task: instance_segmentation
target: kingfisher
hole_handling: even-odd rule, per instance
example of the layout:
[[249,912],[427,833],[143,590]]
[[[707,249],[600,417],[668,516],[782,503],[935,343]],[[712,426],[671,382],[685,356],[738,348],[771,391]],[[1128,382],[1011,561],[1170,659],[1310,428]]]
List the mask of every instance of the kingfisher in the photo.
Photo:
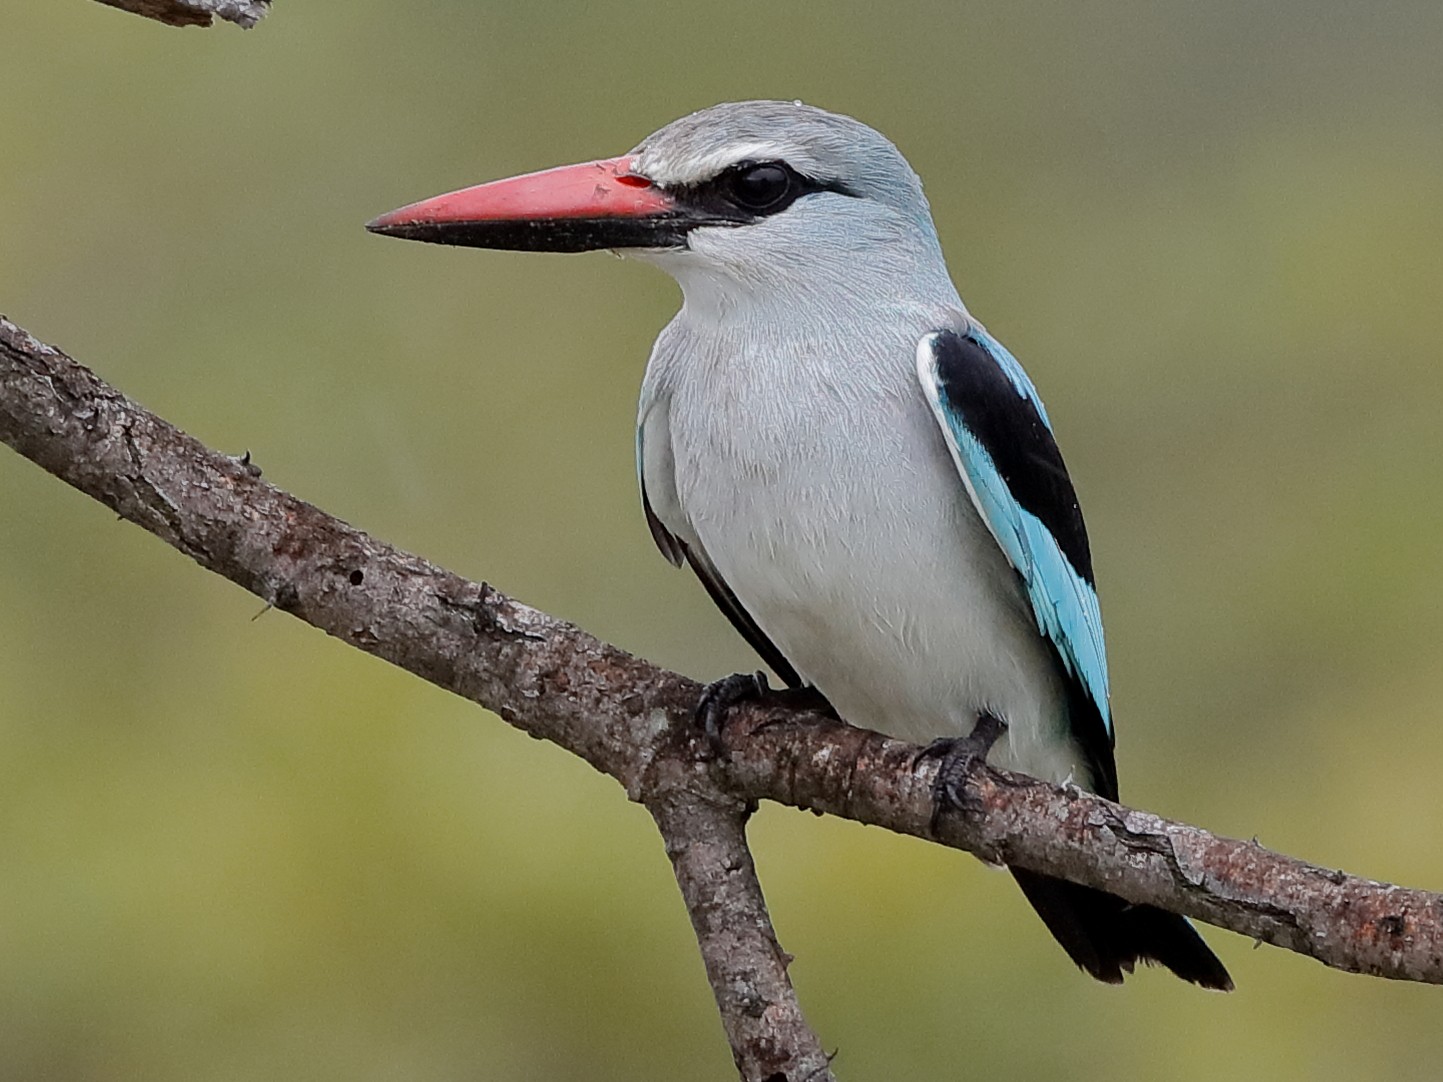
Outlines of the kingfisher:
[[[841,720],[939,751],[939,802],[960,801],[959,781],[970,758],[1119,799],[1103,627],[1085,522],[1043,402],[1020,362],[966,309],[951,279],[920,179],[890,140],[860,121],[797,102],[748,101],[720,104],[671,122],[624,155],[486,183],[408,205],[368,224],[375,233],[422,241],[508,250],[571,252],[610,249],[658,266],[679,282],[683,305],[656,340],[642,381],[636,441],[642,507],[655,544],[672,564],[687,564],[731,623],[785,685],[820,697]],[[1184,917],[1027,869],[1010,868],[1024,895],[1075,964],[1100,981],[1119,984],[1138,962],[1156,963],[1207,989],[1232,989],[1226,969]],[[708,686],[700,713],[713,729],[732,703],[765,690],[765,680],[738,674]]]

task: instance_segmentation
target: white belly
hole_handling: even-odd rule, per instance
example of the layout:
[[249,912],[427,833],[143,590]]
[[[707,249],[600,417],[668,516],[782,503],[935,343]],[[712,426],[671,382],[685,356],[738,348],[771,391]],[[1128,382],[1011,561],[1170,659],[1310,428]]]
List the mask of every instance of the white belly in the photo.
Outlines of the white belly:
[[837,413],[832,430],[819,430],[816,418],[794,426],[775,412],[746,426],[670,426],[677,502],[687,539],[699,544],[765,633],[805,680],[823,693],[846,721],[915,742],[968,733],[983,710],[1003,719],[1009,728],[990,756],[991,762],[1055,780],[1087,777],[1067,729],[1065,691],[1057,661],[1040,634],[1013,571],[971,504],[930,416],[919,396],[913,401],[876,401],[851,416]]

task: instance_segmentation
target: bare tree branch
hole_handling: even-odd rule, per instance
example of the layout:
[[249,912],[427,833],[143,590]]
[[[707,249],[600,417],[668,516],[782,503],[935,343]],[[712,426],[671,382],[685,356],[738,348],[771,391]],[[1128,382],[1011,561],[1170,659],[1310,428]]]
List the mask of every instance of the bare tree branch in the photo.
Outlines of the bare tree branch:
[[250,462],[216,453],[133,403],[73,360],[0,317],[0,441],[275,607],[492,710],[530,734],[556,742],[623,783],[629,796],[649,808],[663,835],[693,922],[736,1063],[746,1082],[832,1082],[827,1059],[801,1014],[742,833],[747,799],[731,791],[690,721],[699,687],[597,640],[578,629],[378,541],[263,481]]
[[268,13],[270,0],[99,0],[100,3],[127,11],[174,26],[210,26],[216,17],[247,29],[252,27]]
[[731,797],[718,804],[710,794],[699,794],[680,777],[680,783],[645,801],[663,835],[741,1077],[791,1082],[832,1079],[829,1060],[801,1013],[786,970],[792,958],[781,949],[770,921],[745,836],[746,806]]
[[[651,811],[665,837],[743,1079],[830,1079],[825,1057],[800,1014],[743,839],[744,807],[764,798],[928,838],[934,764],[914,766],[915,746],[768,704],[736,711],[725,735],[725,755],[716,760],[697,736],[691,718],[699,688],[545,614],[378,541],[263,481],[248,463],[216,453],[130,401],[74,361],[0,317],[0,439],[46,469],[277,608],[496,712],[513,725],[566,748],[617,780]],[[1349,876],[1104,800],[1094,795],[981,766],[967,779],[978,811],[945,819],[935,840],[980,856],[1106,889],[1132,901],[1154,904],[1307,955],[1341,970],[1443,984],[1443,896]]]

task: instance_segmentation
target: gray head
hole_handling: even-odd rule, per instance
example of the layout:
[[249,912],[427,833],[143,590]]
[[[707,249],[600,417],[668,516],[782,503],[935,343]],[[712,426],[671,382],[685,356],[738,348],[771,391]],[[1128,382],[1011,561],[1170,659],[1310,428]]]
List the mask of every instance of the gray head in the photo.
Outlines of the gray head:
[[930,216],[920,181],[895,146],[878,132],[853,118],[796,102],[760,101],[723,103],[678,119],[645,139],[633,151],[635,170],[666,190],[678,190],[716,183],[751,164],[773,163],[786,168],[817,187],[875,201],[900,214],[930,224]]
[[695,280],[728,280],[770,286],[811,282],[819,274],[831,275],[863,258],[874,272],[879,258],[940,260],[933,224],[920,180],[896,147],[877,131],[852,118],[796,102],[750,101],[720,104],[679,119],[643,140],[633,151],[633,168],[685,207],[728,206],[727,222],[690,231],[685,246],[636,253],[672,271],[686,287]]
[[821,283],[922,273],[945,276],[930,213],[919,179],[890,140],[857,120],[796,102],[754,101],[721,104],[683,117],[646,138],[629,155],[489,183],[414,204],[378,218],[368,226],[375,232],[443,243],[530,250],[571,251],[611,248],[660,264],[677,277],[690,296],[693,288],[819,287]]

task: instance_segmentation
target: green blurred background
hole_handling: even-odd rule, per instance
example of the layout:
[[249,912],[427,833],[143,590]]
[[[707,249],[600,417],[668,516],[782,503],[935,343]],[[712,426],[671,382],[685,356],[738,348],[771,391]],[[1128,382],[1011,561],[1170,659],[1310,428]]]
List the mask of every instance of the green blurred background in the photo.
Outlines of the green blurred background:
[[[701,679],[753,664],[696,584],[656,556],[638,510],[631,454],[635,394],[651,339],[678,303],[672,282],[637,263],[430,248],[365,235],[365,219],[414,198],[521,170],[620,152],[675,115],[727,98],[790,96],[859,116],[891,135],[923,175],[962,295],[1031,370],[1049,405],[1089,517],[1109,630],[1124,796],[1133,803],[1373,877],[1443,888],[1443,472],[1443,303],[1443,7],[1431,0],[1390,3],[741,3],[668,8],[632,3],[284,0],[258,29],[172,30],[89,2],[9,4],[0,23],[0,310],[215,447],[252,451],[270,479],[373,532]],[[577,760],[278,614],[4,450],[0,481],[0,1078],[77,1080],[726,1079],[734,1077],[681,904],[648,817]],[[1209,929],[1240,990],[1224,998],[1147,971],[1119,991],[1077,974],[1005,877],[935,846],[768,806],[752,831],[763,881],[803,999],[845,1078],[1436,1079],[1443,1056],[1443,991],[1355,977]]]

